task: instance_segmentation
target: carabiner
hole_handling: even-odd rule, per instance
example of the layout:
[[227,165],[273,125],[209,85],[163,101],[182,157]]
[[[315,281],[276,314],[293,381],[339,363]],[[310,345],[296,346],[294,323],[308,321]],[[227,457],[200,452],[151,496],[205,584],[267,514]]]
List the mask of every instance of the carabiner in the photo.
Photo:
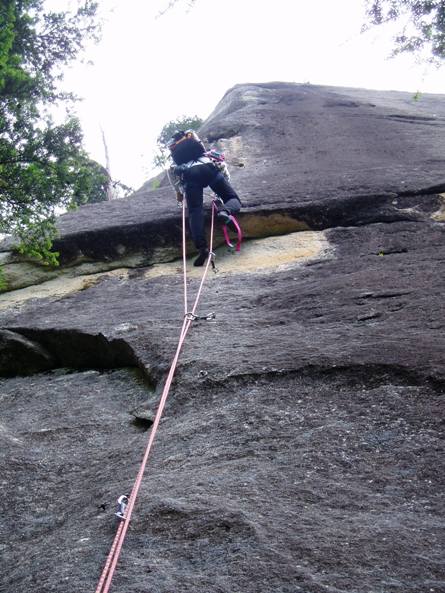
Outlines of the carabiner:
[[118,498],[117,502],[119,506],[118,510],[115,514],[115,516],[119,518],[120,520],[124,520],[125,518],[125,513],[128,503],[129,500],[127,495],[122,495]]

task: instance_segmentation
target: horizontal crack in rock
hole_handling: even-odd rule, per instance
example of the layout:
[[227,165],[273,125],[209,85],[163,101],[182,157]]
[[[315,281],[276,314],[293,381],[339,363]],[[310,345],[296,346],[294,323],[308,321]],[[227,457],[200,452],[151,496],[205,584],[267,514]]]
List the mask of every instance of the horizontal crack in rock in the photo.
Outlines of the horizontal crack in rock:
[[[180,237],[176,234],[179,221],[175,218],[160,222],[150,246],[143,246],[141,237],[146,230],[147,224],[135,225],[115,236],[114,229],[102,230],[96,235],[87,233],[60,239],[58,244],[63,260],[70,261],[69,266],[52,269],[27,261],[19,261],[15,256],[4,259],[3,269],[10,292],[36,285],[48,285],[49,294],[45,296],[45,287],[34,296],[42,297],[69,293],[86,288],[98,281],[103,274],[120,274],[122,270],[147,267],[177,260],[180,254]],[[258,209],[241,212],[239,217],[245,239],[261,239],[308,230],[319,231],[345,226],[362,226],[368,224],[408,221],[443,220],[443,196],[436,192],[445,190],[445,185],[438,185],[415,192],[389,193],[380,195],[370,194],[338,199],[325,200],[302,206],[296,205],[271,211]],[[225,244],[222,233],[218,228],[215,235],[215,247]],[[0,306],[10,307],[12,302],[0,295]],[[58,279],[63,279],[64,288],[57,289]],[[103,242],[107,249],[107,258],[100,260],[101,256],[105,257],[105,250],[100,247]],[[21,302],[32,297],[24,293]],[[97,260],[87,260],[97,255]],[[419,196],[424,198],[419,204]],[[91,280],[84,280],[89,275]],[[64,254],[65,246],[68,251]]]
[[141,369],[149,382],[154,382],[152,377],[148,375],[147,369],[143,366],[128,343],[122,339],[108,339],[102,334],[93,335],[70,329],[33,329],[20,327],[0,328],[0,376],[28,375],[56,368],[65,367],[77,369],[110,369],[128,367],[137,367]]
[[290,369],[266,368],[261,372],[235,374],[218,378],[210,377],[203,381],[203,385],[222,384],[227,385],[232,384],[246,384],[263,378],[268,380],[272,377],[300,377],[313,380],[341,379],[350,385],[362,386],[373,388],[388,383],[394,383],[412,386],[427,385],[438,393],[445,393],[445,378],[438,378],[401,366],[393,364],[347,364],[343,365],[337,364],[332,366],[314,365],[303,366],[299,369]]

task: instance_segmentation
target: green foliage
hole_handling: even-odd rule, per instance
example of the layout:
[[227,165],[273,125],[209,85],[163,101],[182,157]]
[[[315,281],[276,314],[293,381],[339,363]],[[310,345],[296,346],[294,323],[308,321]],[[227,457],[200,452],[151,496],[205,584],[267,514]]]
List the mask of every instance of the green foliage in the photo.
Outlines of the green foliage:
[[193,130],[198,131],[204,122],[200,117],[196,116],[183,116],[169,122],[164,125],[157,139],[157,147],[158,151],[155,156],[153,162],[155,166],[165,168],[166,164],[168,163],[169,153],[167,146],[168,141],[177,130]]
[[106,169],[98,163],[86,157],[79,157],[77,164],[77,172],[75,180],[73,180],[73,188],[72,205],[79,206],[88,203],[95,203],[107,200],[108,190],[113,183]]
[[422,51],[429,55],[429,61],[440,65],[445,57],[445,2],[441,0],[367,0],[367,16],[370,22],[364,26],[364,31],[371,25],[377,25],[392,21],[404,24],[395,39],[394,55],[404,52],[411,52],[419,55]]
[[56,208],[68,208],[93,200],[106,199],[104,170],[87,156],[82,147],[82,134],[78,120],[71,116],[63,124],[55,125],[48,113],[48,108],[61,101],[70,101],[73,97],[58,90],[58,83],[62,76],[61,68],[77,57],[86,40],[97,35],[97,25],[94,21],[97,7],[95,2],[82,1],[75,12],[44,12],[44,0],[3,0],[0,9],[0,233],[13,234],[21,241],[18,251],[55,266],[58,256],[50,250],[56,233],[54,224]]
[[41,220],[34,222],[27,221],[26,224],[17,225],[16,230],[16,235],[21,241],[17,249],[19,253],[40,261],[51,266],[57,266],[59,253],[52,250],[52,244],[57,235],[55,224],[55,219],[54,215]]
[[5,277],[4,272],[1,266],[0,267],[0,293],[3,292],[5,292],[7,289],[7,282]]

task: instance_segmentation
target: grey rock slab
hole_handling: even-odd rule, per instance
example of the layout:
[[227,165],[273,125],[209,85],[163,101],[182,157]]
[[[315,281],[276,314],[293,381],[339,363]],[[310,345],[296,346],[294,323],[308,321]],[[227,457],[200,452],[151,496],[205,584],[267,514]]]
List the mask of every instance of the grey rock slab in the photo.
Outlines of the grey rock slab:
[[[328,235],[334,256],[273,273],[221,276],[211,275],[206,285],[200,313],[216,312],[216,322],[196,322],[190,333],[181,366],[193,382],[201,369],[208,371],[217,378],[276,369],[294,370],[314,364],[321,366],[359,364],[394,365],[442,380],[444,374],[443,301],[444,226],[439,223],[405,223],[369,225],[331,230]],[[0,312],[0,322],[5,328],[21,332],[24,328],[57,336],[59,341],[72,330],[88,341],[87,336],[103,336],[98,344],[117,342],[128,345],[135,360],[152,372],[162,373],[173,356],[183,315],[182,278],[179,274],[149,279],[136,275],[128,280],[106,279],[89,289],[58,299],[42,299],[30,302],[17,311]],[[198,279],[192,279],[189,286],[190,300],[197,289]]]
[[[423,96],[415,103],[408,94],[273,83],[238,86],[228,92],[204,126],[203,133],[227,149],[235,183],[246,207],[241,220],[249,238],[307,230],[309,259],[286,257],[286,264],[253,268],[244,249],[229,274],[230,258],[222,258],[206,282],[198,314],[215,311],[215,320],[193,322],[182,353],[112,587],[113,592],[311,593],[336,592],[430,593],[445,590],[445,568],[441,546],[443,535],[443,428],[440,415],[445,389],[444,290],[445,228],[438,213],[443,206],[444,96]],[[138,253],[140,267],[124,274],[99,276],[81,290],[18,302],[0,311],[3,340],[0,356],[8,357],[18,342],[21,356],[42,349],[49,363],[47,373],[0,379],[0,482],[6,495],[0,497],[0,589],[16,593],[94,590],[114,535],[116,498],[132,490],[159,397],[177,345],[184,312],[180,263],[154,269],[155,262],[178,259],[182,225],[169,188],[162,188],[116,202],[85,207],[60,219],[62,263],[114,261]],[[189,300],[196,294],[199,278],[188,276]],[[323,250],[313,251],[314,235],[323,230]],[[7,363],[1,373],[17,372]]]
[[[217,387],[195,386],[193,392],[178,384],[171,407],[161,427],[112,587],[119,593],[145,590],[190,592],[322,591],[335,586],[337,591],[403,590],[415,593],[444,585],[440,535],[443,524],[440,514],[444,469],[434,451],[443,450],[439,413],[444,397],[431,387],[414,385],[402,377],[377,375],[368,379],[339,371],[327,376],[315,373],[277,377],[272,386],[268,377],[227,381]],[[84,373],[36,375],[33,380],[11,379],[2,381],[2,404],[6,410],[2,421],[22,445],[3,445],[0,460],[3,478],[16,484],[7,499],[2,499],[2,540],[9,539],[2,552],[1,586],[7,591],[72,591],[73,583],[87,590],[94,590],[116,526],[114,515],[117,495],[127,492],[136,473],[146,437],[130,420],[129,410],[146,396],[135,378],[123,370],[103,374],[92,371]]]
[[[444,183],[443,169],[445,110],[443,96],[423,96],[420,101],[410,100],[408,93],[387,92],[371,93],[372,98],[367,98],[365,90],[354,102],[350,97],[351,90],[308,85],[263,83],[252,85],[240,85],[230,90],[205,123],[202,132],[212,139],[228,139],[239,138],[237,158],[245,158],[246,166],[236,172],[248,205],[259,205],[264,203],[297,200],[301,202],[322,198],[371,192],[375,193],[413,191]],[[255,198],[249,189],[254,187]]]
[[1,381],[2,424],[5,430],[0,433],[0,468],[2,489],[0,533],[2,543],[0,585],[1,591],[61,591],[76,588],[92,588],[97,568],[91,573],[91,565],[102,563],[100,538],[108,539],[105,532],[98,539],[97,525],[104,526],[106,532],[114,527],[117,496],[125,493],[139,460],[132,452],[140,452],[146,435],[134,426],[130,410],[144,401],[149,393],[137,373],[126,370],[101,373],[93,370],[77,373],[61,370],[27,379],[18,378]]
[[[445,187],[444,164],[445,101],[443,95],[424,95],[416,102],[409,94],[390,91],[371,92],[368,98],[367,91],[285,83],[237,85],[228,91],[201,129],[204,136],[226,148],[234,185],[238,190],[246,210],[258,211],[306,205],[309,211],[327,202],[358,196],[407,193]],[[62,261],[72,261],[78,258],[115,258],[119,250],[145,250],[149,258],[154,248],[176,245],[180,239],[180,216],[176,208],[174,194],[169,186],[154,191],[140,190],[130,197],[106,203],[83,206],[78,211],[62,215],[58,222],[61,238],[55,245],[62,253]]]

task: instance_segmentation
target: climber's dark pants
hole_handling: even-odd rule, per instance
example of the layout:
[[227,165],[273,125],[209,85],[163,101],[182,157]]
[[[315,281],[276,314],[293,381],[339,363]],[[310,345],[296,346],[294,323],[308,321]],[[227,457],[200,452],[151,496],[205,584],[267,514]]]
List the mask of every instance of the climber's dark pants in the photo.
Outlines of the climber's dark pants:
[[203,199],[203,189],[208,186],[223,200],[225,209],[230,213],[235,213],[239,211],[241,207],[241,203],[237,194],[221,172],[217,170],[213,164],[209,163],[207,164],[197,165],[186,170],[183,176],[191,235],[196,247],[200,250],[207,248],[207,243],[204,230]]

